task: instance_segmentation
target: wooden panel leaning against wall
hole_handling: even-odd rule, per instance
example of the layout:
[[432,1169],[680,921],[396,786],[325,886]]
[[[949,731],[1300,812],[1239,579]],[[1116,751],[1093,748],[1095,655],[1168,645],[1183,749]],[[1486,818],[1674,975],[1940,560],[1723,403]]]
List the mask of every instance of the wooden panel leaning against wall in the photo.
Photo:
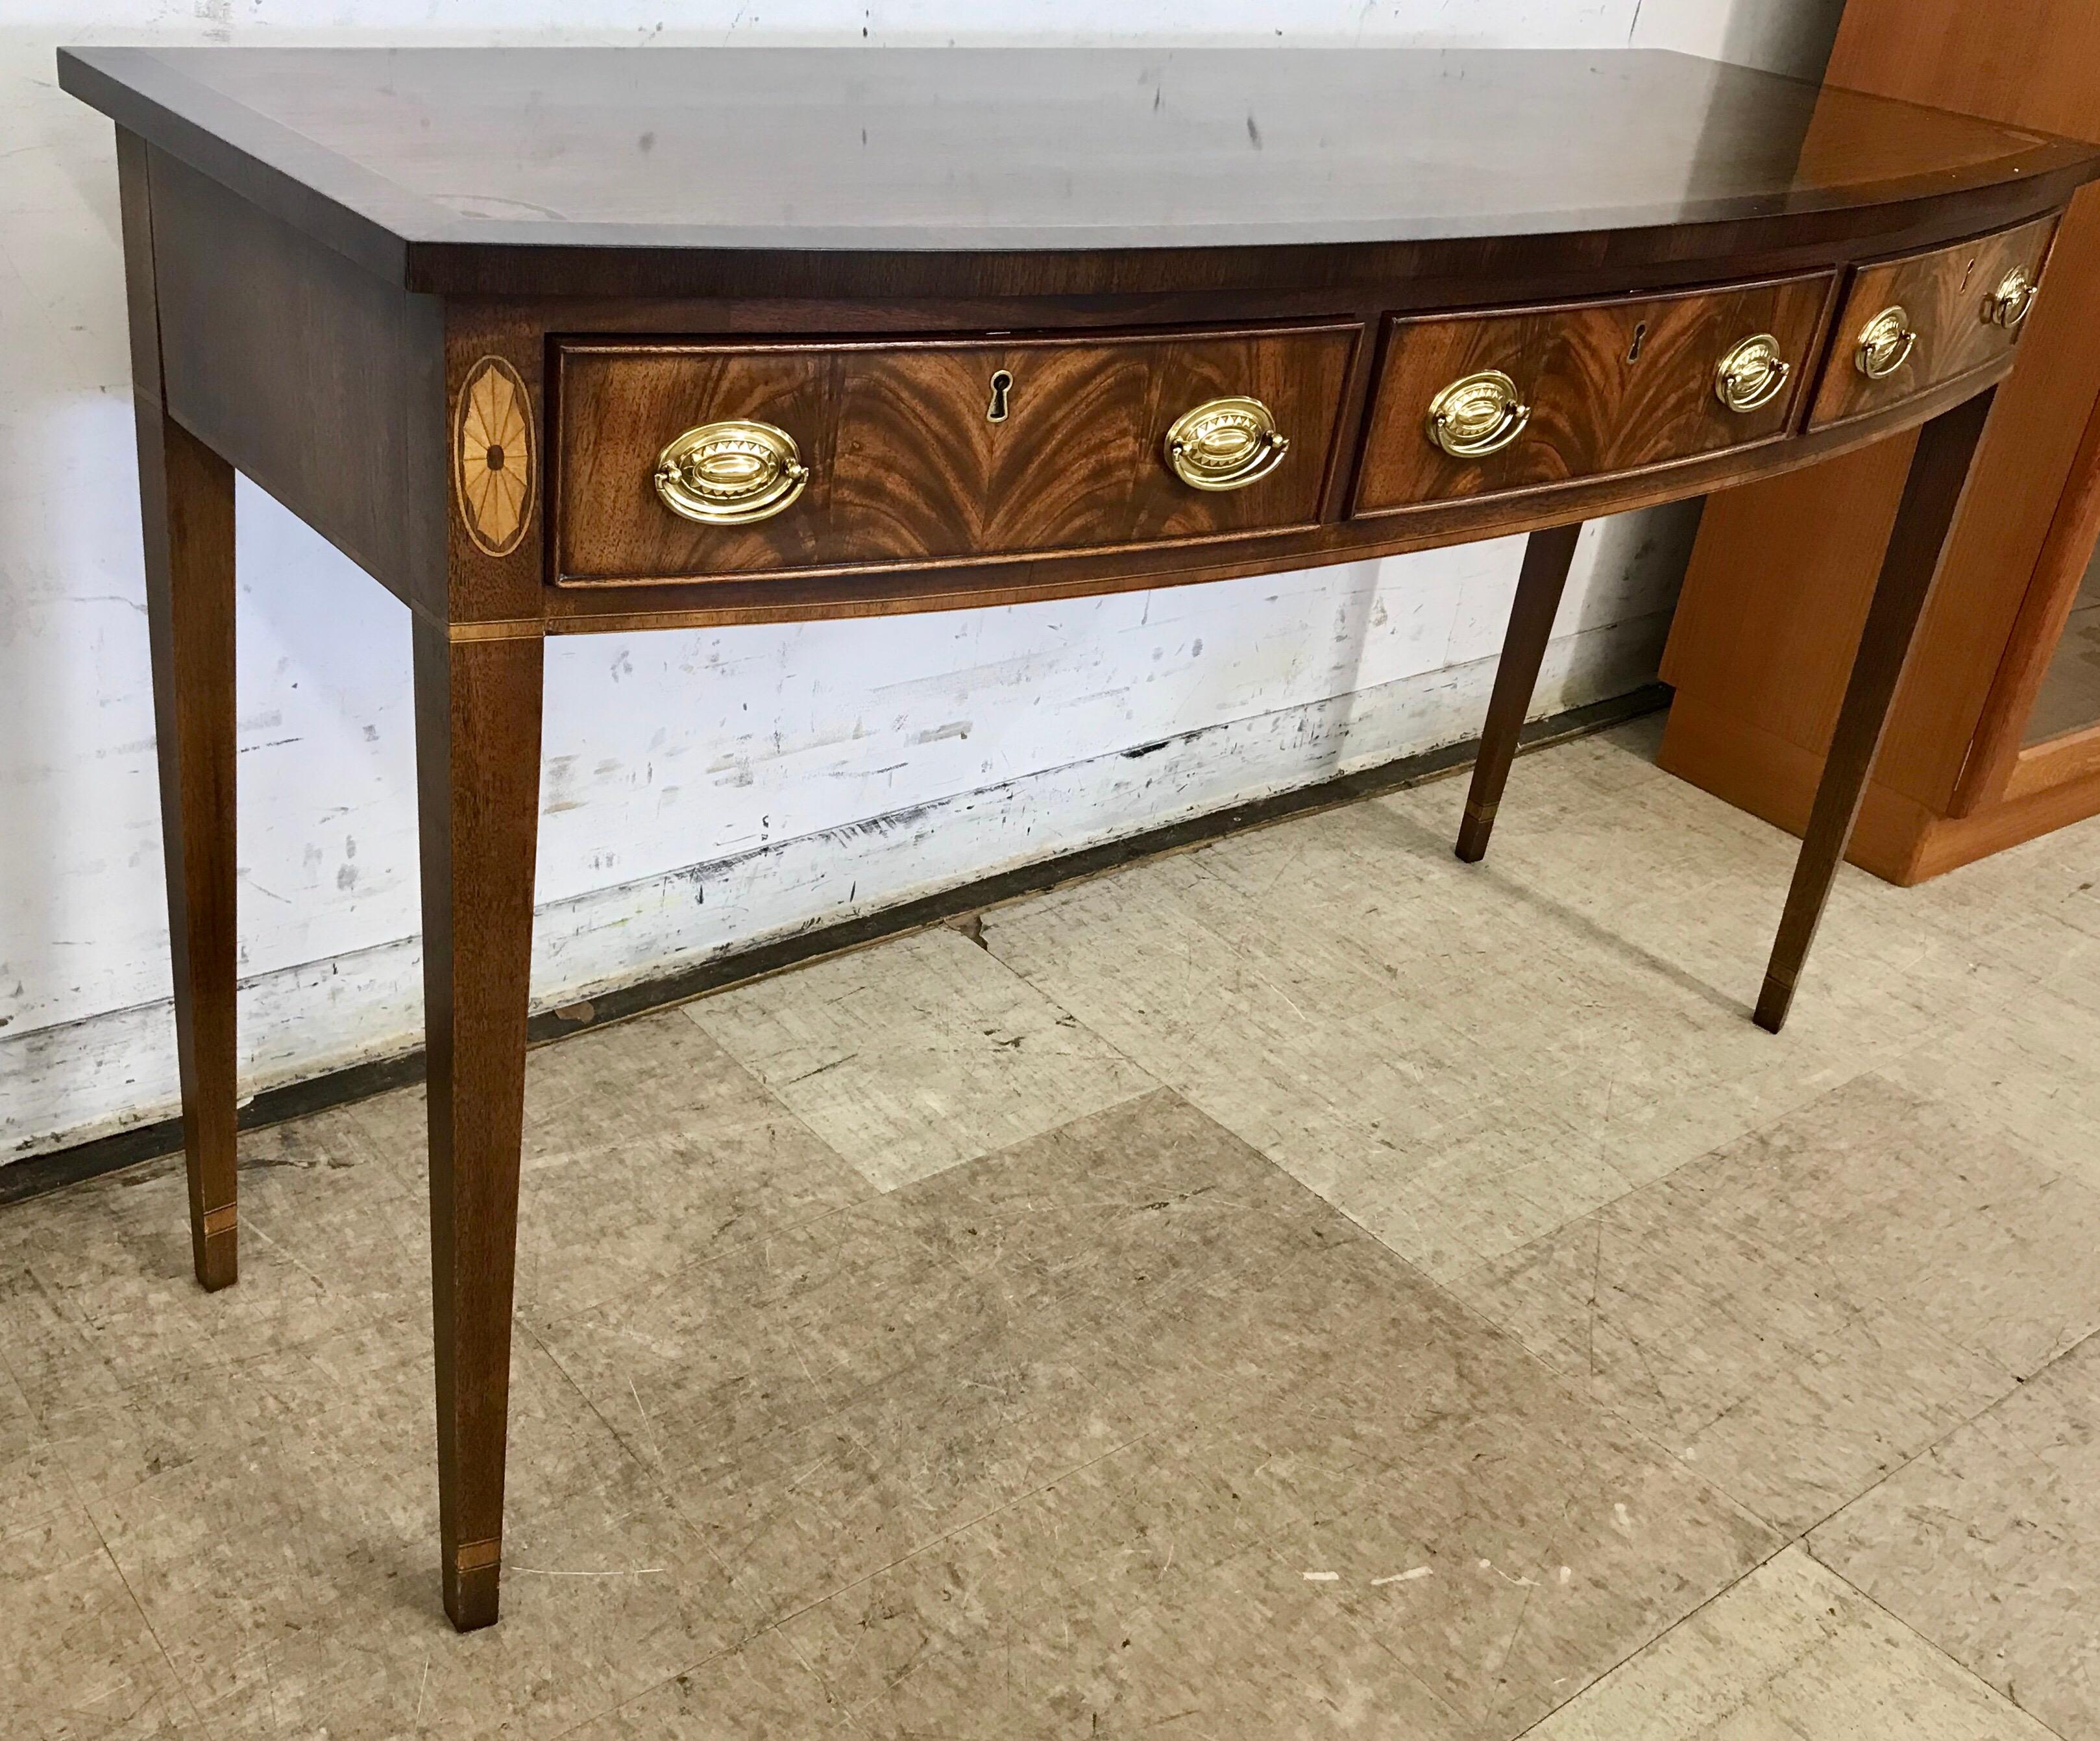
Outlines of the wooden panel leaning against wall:
[[[1979,455],[1977,485],[1955,531],[1943,579],[1924,622],[1850,852],[1852,861],[1890,880],[1910,884],[2100,810],[2100,725],[2043,744],[2023,745],[2027,718],[2100,529],[2100,326],[2089,315],[2100,289],[2100,200],[2089,190],[2072,204],[2049,253],[2049,293],[2036,299]],[[1662,671],[1678,691],[1662,751],[1664,766],[1740,806],[1798,833],[1806,821],[1859,629],[1906,474],[1912,439],[1905,434],[1820,467],[1714,497],[1708,504]],[[1832,82],[2100,141],[2100,11],[2086,0],[2012,0],[1984,9],[1957,0],[1849,0],[1830,65]],[[1825,129],[1807,141],[1804,164],[1841,161],[1851,143]],[[1836,342],[1852,342],[1851,310]]]

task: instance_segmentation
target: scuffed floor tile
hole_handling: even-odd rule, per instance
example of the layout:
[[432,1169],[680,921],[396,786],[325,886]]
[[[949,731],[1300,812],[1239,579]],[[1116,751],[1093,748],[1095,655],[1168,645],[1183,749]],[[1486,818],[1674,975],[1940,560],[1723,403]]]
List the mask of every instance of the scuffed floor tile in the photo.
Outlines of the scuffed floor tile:
[[1811,1551],[1902,1620],[2069,1741],[2100,1736],[2100,1338],[2093,1338],[1846,1509],[1810,1537]]
[[536,1324],[595,1305],[749,1241],[790,1229],[874,1194],[872,1187],[681,1011],[673,1009],[536,1049],[528,1059],[517,1294],[520,1310]]
[[1768,1562],[1531,1730],[1530,1741],[1818,1741],[1901,1737],[1906,1741],[2050,1741],[2048,1732],[1795,1547]]
[[726,992],[687,1007],[686,1013],[876,1188],[889,1190],[1137,1095],[1154,1086],[1140,1069],[957,932],[938,927]]
[[1895,1467],[1988,1406],[2067,1344],[2100,1325],[2100,1197],[2054,1173],[2024,1150],[1949,1119],[1943,1108],[1869,1076],[1452,1283],[1474,1306],[1774,1524],[1793,1533],[1820,1521]]
[[[1653,769],[1652,721],[1524,760],[1485,865],[1451,857],[1458,782],[1298,818],[989,912],[982,943],[937,930],[535,1051],[528,1062],[502,1624],[461,1639],[439,1608],[423,1095],[411,1088],[243,1137],[241,1283],[207,1297],[191,1280],[180,1167],[153,1164],[0,1212],[0,1733],[46,1741],[510,1736],[651,1741],[689,1737],[1386,1736],[1657,1741],[2040,1741],[2010,1699],[2068,1738],[2100,1736],[2093,1353],[2100,1315],[2100,1001],[2090,984],[2095,823],[1911,891],[1842,875],[1794,1019],[1776,1039],[1746,1020],[1794,844]],[[1824,1519],[1811,1544],[1915,1633],[1783,1542]]]

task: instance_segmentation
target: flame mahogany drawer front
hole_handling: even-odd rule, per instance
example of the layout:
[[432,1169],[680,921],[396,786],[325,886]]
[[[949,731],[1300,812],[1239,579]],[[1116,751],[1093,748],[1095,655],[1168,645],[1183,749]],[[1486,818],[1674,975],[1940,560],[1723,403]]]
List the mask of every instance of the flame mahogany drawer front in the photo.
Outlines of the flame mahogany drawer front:
[[1319,522],[1358,324],[1336,323],[1253,329],[929,341],[649,344],[573,341],[558,344],[554,544],[559,585],[606,585],[951,563],[1036,553],[1074,552],[1304,528]]
[[1811,375],[1836,275],[1829,272],[1723,289],[1469,314],[1390,318],[1352,512],[1358,517],[1393,513],[1457,499],[1485,497],[1620,474],[1785,436]]
[[2057,220],[2051,218],[1974,240],[1863,267],[1855,275],[1838,326],[1834,347],[1809,421],[1812,430],[1889,408],[1917,394],[1998,361],[2016,344],[2036,290]]

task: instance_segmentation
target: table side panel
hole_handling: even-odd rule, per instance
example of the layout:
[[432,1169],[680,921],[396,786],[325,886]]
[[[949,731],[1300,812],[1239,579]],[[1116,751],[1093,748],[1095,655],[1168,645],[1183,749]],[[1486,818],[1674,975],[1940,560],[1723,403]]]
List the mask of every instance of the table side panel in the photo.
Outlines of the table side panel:
[[445,603],[446,510],[442,306],[437,298],[412,295],[369,275],[165,153],[148,149],[149,198],[165,404],[172,417],[409,604],[441,615]]

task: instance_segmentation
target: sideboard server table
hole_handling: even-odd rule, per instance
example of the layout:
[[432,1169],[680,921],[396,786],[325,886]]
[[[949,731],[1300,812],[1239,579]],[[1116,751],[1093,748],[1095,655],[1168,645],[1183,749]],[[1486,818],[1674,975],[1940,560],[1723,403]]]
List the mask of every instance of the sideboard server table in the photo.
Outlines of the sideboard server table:
[[1277,571],[1520,532],[1531,535],[1457,851],[1484,853],[1582,520],[1754,479],[1923,425],[1755,1016],[1776,1032],[1793,998],[1978,441],[2071,195],[2100,172],[2094,150],[1968,117],[1663,54],[1238,50],[101,50],[62,51],[61,83],[117,122],[194,1263],[207,1289],[236,1279],[233,472],[244,471],[410,606],[421,839],[443,1593],[461,1629],[496,1618],[545,637],[989,606]]

